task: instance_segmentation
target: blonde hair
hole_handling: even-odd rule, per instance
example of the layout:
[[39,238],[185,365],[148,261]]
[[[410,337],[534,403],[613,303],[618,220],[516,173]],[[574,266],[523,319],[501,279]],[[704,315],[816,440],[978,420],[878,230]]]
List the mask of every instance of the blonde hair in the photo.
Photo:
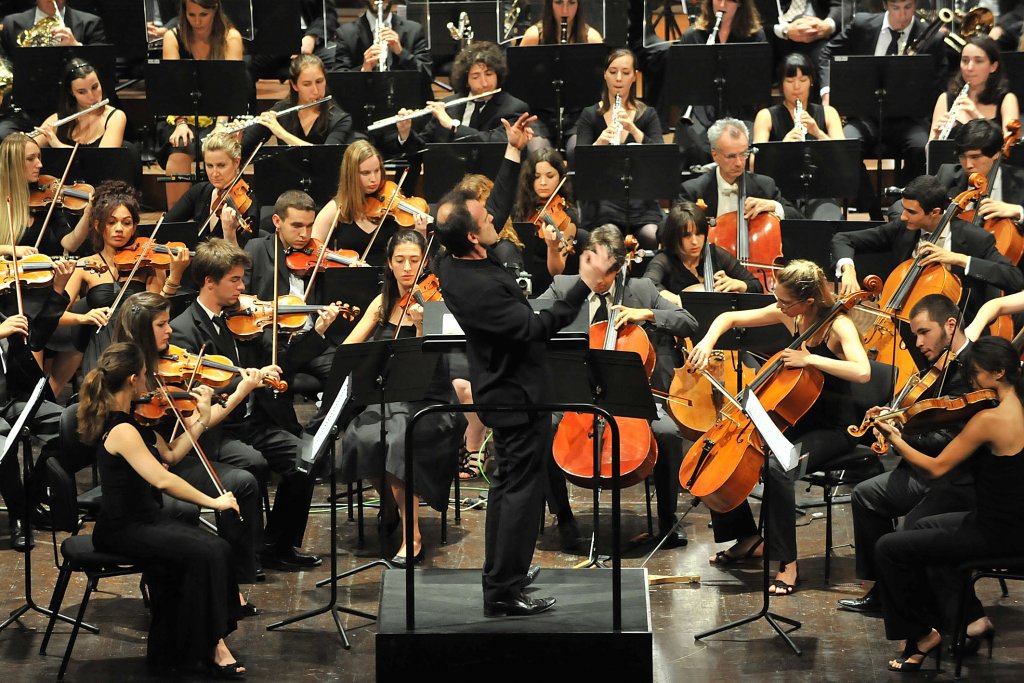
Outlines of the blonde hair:
[[797,300],[815,299],[815,305],[818,311],[831,308],[835,303],[835,299],[823,269],[815,263],[808,260],[796,259],[788,263],[776,276],[777,286],[784,286]]
[[[28,181],[25,172],[25,163],[26,147],[30,144],[38,146],[33,139],[24,133],[17,132],[8,136],[0,145],[0,199],[0,203],[8,196],[11,200],[11,215],[16,227],[14,231],[14,243],[19,242],[31,222],[29,203]],[[5,203],[0,205],[0,244],[8,246],[11,242],[11,227],[8,222],[8,215]]]
[[222,151],[226,153],[235,161],[240,161],[241,157],[241,146],[239,141],[232,135],[220,133],[210,134],[203,142],[202,149],[204,155],[209,152],[218,151]]
[[364,204],[365,197],[359,177],[359,167],[370,158],[376,157],[379,161],[382,181],[384,180],[384,160],[379,151],[369,142],[365,140],[356,140],[347,148],[343,158],[340,171],[339,184],[335,200],[339,214],[339,222],[352,222],[365,217]]
[[[482,174],[466,174],[455,189],[465,190],[473,194],[478,201],[485,204],[494,186],[494,182]],[[508,240],[521,249],[525,248],[514,228],[510,216],[498,234],[498,240]]]

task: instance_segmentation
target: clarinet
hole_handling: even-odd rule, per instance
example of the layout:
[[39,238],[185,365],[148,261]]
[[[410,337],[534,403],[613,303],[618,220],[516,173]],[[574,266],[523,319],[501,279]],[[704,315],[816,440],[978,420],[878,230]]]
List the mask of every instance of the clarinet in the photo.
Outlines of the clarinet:
[[622,122],[619,120],[618,115],[622,108],[622,100],[621,95],[616,94],[611,114],[612,120],[611,125],[614,132],[614,139],[610,144],[617,145],[621,144],[621,136],[623,128]]
[[937,138],[939,140],[947,140],[953,128],[957,122],[956,118],[959,108],[956,104],[956,99],[967,95],[969,87],[966,83],[959,93],[948,113],[948,117]]
[[562,17],[560,24],[560,35],[559,44],[568,44],[568,21],[567,17]]
[[794,117],[796,126],[800,133],[800,141],[806,141],[807,137],[807,127],[802,122],[803,109],[802,100],[798,98],[796,101],[794,108]]
[[705,45],[712,45],[716,43],[717,38],[725,12],[721,10],[716,12],[716,17],[714,26]]
[[376,0],[376,19],[374,41],[380,48],[376,71],[383,72],[387,70],[387,46],[382,37],[382,30],[384,17],[383,12],[383,0]]

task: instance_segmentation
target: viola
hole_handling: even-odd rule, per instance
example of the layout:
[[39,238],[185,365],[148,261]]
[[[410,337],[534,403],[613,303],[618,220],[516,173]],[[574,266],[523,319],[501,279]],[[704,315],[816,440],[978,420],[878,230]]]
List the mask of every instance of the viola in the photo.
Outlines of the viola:
[[[253,339],[261,335],[265,327],[273,323],[274,303],[259,300],[254,295],[241,294],[236,309],[225,311],[228,329],[241,340]],[[301,297],[285,294],[277,299],[278,326],[281,332],[296,332],[304,328],[308,314],[321,312],[327,305],[307,305],[302,303]],[[361,313],[360,308],[346,304],[340,304],[340,315],[350,321]]]
[[[157,374],[163,381],[174,384],[186,382],[192,379],[213,388],[221,388],[227,386],[241,372],[241,368],[232,364],[228,357],[217,355],[203,355],[201,361],[197,354],[193,354],[178,346],[169,345],[166,351],[160,356]],[[283,380],[276,380],[266,376],[262,382],[280,393],[288,390],[288,383]]]
[[921,400],[905,408],[881,414],[870,420],[868,426],[872,427],[879,422],[892,422],[900,424],[904,435],[913,435],[927,433],[957,423],[965,422],[978,412],[998,405],[998,396],[994,390],[987,389],[973,391],[960,396],[947,396]]
[[[960,301],[962,286],[958,278],[942,264],[920,265],[923,256],[919,255],[915,258],[905,261],[895,268],[879,291],[880,278],[874,277],[865,278],[865,286],[878,295],[878,312],[874,323],[863,338],[864,346],[877,360],[894,365],[897,369],[899,384],[905,383],[918,369],[899,334],[895,321],[905,321],[907,313],[924,297],[930,294],[942,294],[954,302]],[[949,205],[931,236],[931,241],[937,243],[947,229],[952,218],[966,207],[969,202],[978,200],[988,186],[983,174],[972,173],[969,178],[968,189],[958,195]]]
[[[751,492],[759,479],[766,453],[764,444],[752,421],[731,402],[722,409],[722,417],[687,452],[679,472],[679,482],[715,512],[728,512],[741,504]],[[815,368],[786,368],[780,350],[763,366],[748,386],[748,390],[753,391],[774,422],[784,431],[798,422],[820,396],[824,383],[823,373]],[[789,349],[798,349],[838,316],[870,296],[870,292],[861,291],[852,294],[836,303],[831,309],[790,344]]]
[[739,210],[718,216],[709,230],[708,239],[731,253],[761,281],[766,292],[773,291],[775,286],[775,264],[782,259],[781,221],[772,213],[761,213],[748,221],[743,212],[746,199],[746,171],[739,176],[738,182],[739,187],[738,206]]
[[[611,438],[604,438],[606,424],[603,418],[595,418],[589,414],[566,412],[556,432],[553,447],[554,458],[568,480],[581,487],[594,488],[594,461],[595,439],[600,439],[600,487],[604,488],[612,484],[611,455]],[[649,421],[641,418],[614,417],[620,433],[620,485],[624,488],[643,481],[652,471],[659,455]],[[632,323],[616,331],[613,321],[614,311],[609,310],[609,320],[592,324],[590,330],[590,347],[638,353],[649,378],[653,371],[656,358],[653,346],[643,329]],[[616,304],[621,304],[625,281],[625,272],[617,282]]]
[[[162,270],[168,270],[172,259],[181,251],[188,251],[190,256],[194,256],[195,252],[188,250],[187,245],[181,242],[171,242],[164,244],[150,244],[143,262],[139,264],[139,268],[154,268]],[[126,272],[132,270],[147,244],[151,243],[150,238],[138,237],[130,244],[119,249],[114,257],[114,263],[119,272]]]
[[433,274],[429,274],[424,278],[399,300],[397,304],[400,308],[405,308],[409,305],[410,297],[422,306],[426,302],[444,301],[437,276]]
[[[48,286],[53,281],[54,259],[44,254],[36,254],[19,258],[16,267],[14,261],[7,259],[0,259],[0,291],[6,290],[12,286],[15,280],[14,273],[17,268],[19,284],[30,288]],[[87,261],[80,261],[76,263],[76,268],[81,268],[96,273],[102,273],[108,270],[105,265],[100,265]]]
[[566,232],[571,229],[575,234],[575,228],[566,210],[567,203],[561,195],[553,194],[548,200],[528,221],[538,227],[537,236],[541,239],[546,239],[546,230],[548,226],[555,228],[560,250],[563,255],[574,253],[574,240],[566,238]]
[[93,186],[83,182],[71,184],[64,184],[59,197],[55,197],[59,180],[55,176],[41,175],[36,183],[29,188],[30,192],[29,205],[34,210],[41,210],[47,208],[52,202],[73,214],[81,214],[88,205],[94,192]]
[[[359,254],[353,250],[337,250],[325,249],[324,244],[317,239],[311,239],[302,250],[294,250],[286,256],[287,269],[300,273],[307,273],[317,266],[318,260],[320,272],[329,268],[338,268],[351,267],[357,265],[359,261]],[[320,253],[324,251],[322,259]]]
[[[173,408],[161,391],[147,393],[136,399],[132,399],[133,414],[137,422],[145,426],[153,426],[175,410],[183,417],[188,417],[195,411],[198,400],[192,393],[181,391],[168,391],[167,394],[173,404]],[[223,406],[226,402],[225,396],[214,397],[213,402]]]
[[435,219],[430,215],[427,201],[419,197],[406,197],[395,182],[388,180],[375,192],[366,196],[364,204],[364,212],[367,218],[380,221],[387,215],[391,216],[400,226],[408,228],[413,226],[417,217],[423,217],[427,223],[432,223]]

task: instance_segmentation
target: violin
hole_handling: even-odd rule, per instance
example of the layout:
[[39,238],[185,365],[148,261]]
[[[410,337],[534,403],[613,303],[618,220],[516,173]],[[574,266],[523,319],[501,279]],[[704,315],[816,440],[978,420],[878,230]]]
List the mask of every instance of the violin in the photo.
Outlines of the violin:
[[252,225],[252,219],[244,216],[245,212],[249,210],[253,202],[252,191],[248,183],[240,177],[228,189],[226,196],[222,193],[223,203],[235,212],[239,222],[239,230],[251,234],[253,230]]
[[148,243],[150,245],[139,268],[154,268],[164,270],[169,269],[172,258],[182,251],[188,251],[190,256],[194,256],[195,252],[188,250],[187,245],[181,242],[170,242],[165,244],[151,243],[151,238],[139,237],[129,244],[119,249],[114,258],[114,263],[119,272],[131,271]]
[[423,217],[427,223],[432,223],[434,219],[429,212],[429,206],[425,199],[418,197],[406,197],[401,191],[397,183],[388,180],[375,192],[366,196],[364,204],[364,212],[367,218],[380,221],[387,215],[391,216],[400,226],[407,228],[412,227],[418,217]]
[[[147,393],[140,397],[132,400],[133,414],[136,421],[143,426],[153,426],[169,414],[176,410],[183,417],[188,417],[195,411],[198,400],[192,393],[181,391],[170,391],[166,393],[173,403],[173,408],[161,391]],[[213,397],[213,402],[222,406],[226,404],[226,397],[222,396]]]
[[528,221],[538,227],[537,236],[541,239],[546,239],[546,229],[549,225],[554,228],[558,239],[560,252],[564,255],[574,253],[574,240],[567,239],[565,234],[573,225],[566,209],[567,204],[564,198],[557,194],[553,194],[548,200]]
[[[600,488],[611,486],[611,438],[604,438],[606,421],[588,414],[566,412],[556,432],[553,447],[554,458],[568,480],[581,487],[594,488],[594,463],[595,439],[600,439]],[[658,450],[649,421],[642,418],[614,417],[620,433],[620,486],[626,488],[642,481],[652,472],[658,456]],[[653,372],[656,359],[654,347],[640,325],[629,324],[617,331],[613,323],[614,313],[609,305],[609,320],[591,324],[589,348],[631,352],[639,354],[649,378]],[[625,271],[616,282],[615,304],[621,304],[625,286]]]
[[60,197],[55,199],[59,179],[54,176],[46,175],[41,175],[36,183],[30,187],[29,206],[34,210],[43,210],[53,203],[71,213],[81,215],[88,205],[94,190],[93,186],[83,182],[67,184],[62,188]]
[[[200,361],[199,356],[174,345],[169,345],[166,351],[160,356],[157,374],[164,382],[178,384],[192,379],[213,388],[221,388],[227,386],[241,372],[241,368],[232,364],[228,357],[217,355],[204,355]],[[280,393],[288,390],[288,382],[265,377],[262,382]]]
[[[767,452],[764,444],[751,419],[737,407],[733,399],[722,410],[722,417],[687,451],[679,472],[679,480],[682,486],[698,497],[712,510],[723,513],[734,509],[746,499],[758,481]],[[796,424],[820,396],[824,383],[823,373],[815,368],[786,368],[780,350],[763,366],[748,386],[782,431]],[[789,349],[798,349],[838,316],[853,308],[857,303],[871,296],[870,292],[858,291],[837,302],[831,309],[790,344]]]
[[[18,274],[18,282],[22,285],[30,288],[47,286],[53,281],[54,259],[44,254],[35,254],[29,256],[18,258],[16,267],[14,261],[7,259],[0,259],[0,291],[10,288],[14,282],[15,268]],[[85,269],[95,273],[103,273],[109,269],[105,266],[82,260],[75,263],[77,268]]]
[[[879,422],[893,422],[901,425],[901,431],[907,436],[926,433],[957,423],[965,422],[982,410],[992,408],[998,405],[998,396],[994,390],[986,389],[973,391],[960,396],[947,396],[921,400],[907,407],[881,414],[867,421],[869,429]],[[873,443],[872,450],[879,452]]]
[[397,305],[404,309],[409,305],[410,297],[422,306],[426,302],[444,301],[440,288],[439,281],[436,275],[431,273],[424,278],[399,300]]
[[[274,313],[274,303],[261,301],[253,295],[241,294],[239,298],[238,307],[234,310],[225,310],[227,327],[238,339],[247,340],[259,337],[267,326],[272,324]],[[308,314],[319,313],[327,305],[304,305],[300,297],[292,295],[279,296],[277,301],[278,325],[281,332],[298,332],[305,326]],[[340,304],[340,315],[351,322],[362,312],[360,308],[346,304]]]
[[[923,297],[932,294],[942,294],[954,302],[960,301],[962,290],[961,281],[942,264],[920,265],[923,255],[919,254],[916,258],[905,261],[895,268],[880,288],[881,280],[874,276],[865,279],[865,287],[878,295],[878,310],[875,321],[863,338],[865,349],[879,361],[894,365],[897,369],[899,383],[903,383],[918,370],[897,329],[897,321],[906,321],[906,315]],[[976,201],[986,191],[987,181],[983,174],[973,173],[969,177],[968,188],[952,200],[931,236],[932,243],[939,243],[953,217],[961,211],[972,201]]]
[[[353,250],[336,250],[326,249],[323,243],[318,240],[311,238],[304,248],[300,250],[294,250],[286,256],[286,262],[289,270],[304,274],[309,272],[319,264],[320,272],[329,268],[338,268],[351,267],[357,265],[359,261],[359,254]],[[324,251],[322,259],[320,253]]]
[[783,258],[780,219],[771,212],[761,213],[748,221],[743,212],[746,199],[746,174],[744,170],[737,181],[739,187],[738,210],[718,216],[710,227],[707,239],[730,252],[762,282],[765,292],[772,292],[775,287],[775,264]]

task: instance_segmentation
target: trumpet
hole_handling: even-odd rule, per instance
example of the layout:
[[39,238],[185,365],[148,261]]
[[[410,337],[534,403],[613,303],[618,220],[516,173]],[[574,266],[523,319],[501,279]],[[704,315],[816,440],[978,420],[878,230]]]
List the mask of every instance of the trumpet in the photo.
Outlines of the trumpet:
[[622,122],[619,119],[619,113],[622,109],[622,100],[621,95],[616,94],[611,114],[612,121],[611,126],[614,133],[614,139],[611,144],[616,145],[620,145],[623,128]]
[[382,36],[384,16],[383,7],[383,0],[376,0],[376,18],[374,38],[374,43],[379,46],[380,50],[378,54],[377,71],[382,72],[387,71],[387,45]]
[[956,118],[960,107],[956,104],[956,100],[967,95],[969,89],[969,85],[965,84],[959,93],[948,113],[948,117],[937,137],[938,140],[947,140],[953,128],[957,123]]
[[515,28],[516,23],[520,16],[522,11],[520,4],[520,0],[514,0],[511,7],[505,15],[503,21],[503,41],[507,41],[510,37]]
[[[106,98],[85,109],[77,112],[66,117],[56,120],[53,124],[55,129],[60,127],[98,109],[105,107],[109,102],[109,98]],[[31,137],[37,137],[44,132],[37,128],[27,134]]]
[[[393,116],[373,122],[367,128],[368,131],[374,131],[396,123],[420,117],[432,113],[431,107],[424,107],[405,114]],[[500,88],[494,90],[449,101],[443,104],[445,108],[464,103],[491,96],[501,92]]]
[[566,44],[569,42],[568,37],[568,21],[567,17],[562,17],[560,24],[560,35],[559,44]]
[[716,12],[715,24],[706,42],[706,45],[712,45],[716,43],[717,38],[724,15],[723,9]]
[[807,126],[802,121],[803,111],[802,99],[797,98],[794,108],[794,116],[796,127],[800,133],[800,141],[806,141],[807,137]]

